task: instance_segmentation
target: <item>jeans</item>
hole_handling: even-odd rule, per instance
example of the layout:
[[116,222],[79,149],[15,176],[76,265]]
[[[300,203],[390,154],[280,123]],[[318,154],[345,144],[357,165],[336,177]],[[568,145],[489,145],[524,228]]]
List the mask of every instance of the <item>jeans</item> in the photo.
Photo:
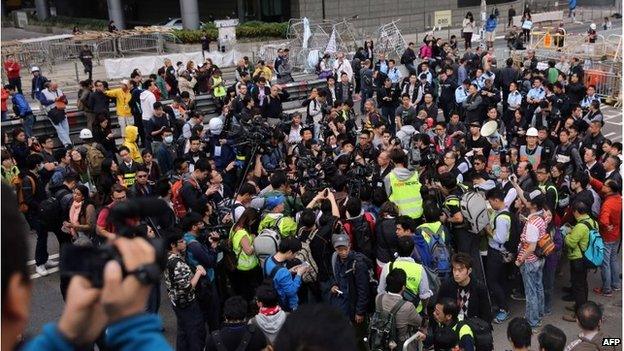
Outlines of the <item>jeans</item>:
[[151,289],[150,294],[148,298],[146,309],[146,312],[156,314],[158,314],[159,309],[161,300],[161,287],[160,282],[158,282],[153,285]]
[[201,351],[204,349],[206,337],[206,330],[204,324],[203,316],[197,301],[193,301],[190,305],[183,307],[173,306],[177,322],[177,327],[176,350],[181,351]]
[[588,301],[588,293],[587,272],[587,268],[584,263],[582,258],[570,260],[570,272],[572,287],[572,293],[574,297],[575,303],[575,308],[579,307],[583,304]]
[[72,143],[69,134],[70,131],[68,122],[67,118],[64,118],[59,124],[55,124],[50,120],[57,133],[57,135],[61,142],[64,146],[71,145],[72,145]]
[[531,327],[536,327],[544,313],[544,291],[542,279],[542,271],[544,263],[544,259],[540,259],[534,262],[525,262],[520,268],[523,280],[526,297],[526,304],[525,317],[528,321]]
[[[543,270],[543,279],[542,279],[544,290],[544,309],[546,313],[550,313],[552,310],[553,296],[554,290],[554,286],[556,274],[556,265],[554,266],[545,264]],[[557,255],[554,252],[553,255]]]
[[601,267],[602,287],[602,292],[607,293],[612,292],[613,289],[620,289],[620,276],[619,278],[620,270],[619,261],[617,251],[618,245],[618,241],[610,243],[605,243],[604,259]]
[[35,121],[35,117],[32,113],[22,117],[22,122],[25,133],[28,136],[26,137],[30,137],[34,136],[33,133],[33,128]]
[[9,119],[8,116],[8,111],[2,111],[1,114],[1,120],[4,121],[8,120]]
[[506,281],[505,268],[505,264],[503,261],[502,253],[498,250],[488,247],[487,262],[487,266],[486,270],[487,276],[487,284],[490,290],[493,304],[499,308],[508,311],[508,305],[504,287]]
[[36,213],[31,211],[27,212],[25,217],[29,225],[31,230],[33,230],[37,233],[37,237],[35,251],[35,262],[37,266],[45,264],[48,260],[49,256],[47,248],[48,231],[45,227],[41,222]]
[[405,68],[408,70],[410,74],[415,74],[417,73],[416,69],[414,65],[414,63],[407,63],[409,64],[405,64]]

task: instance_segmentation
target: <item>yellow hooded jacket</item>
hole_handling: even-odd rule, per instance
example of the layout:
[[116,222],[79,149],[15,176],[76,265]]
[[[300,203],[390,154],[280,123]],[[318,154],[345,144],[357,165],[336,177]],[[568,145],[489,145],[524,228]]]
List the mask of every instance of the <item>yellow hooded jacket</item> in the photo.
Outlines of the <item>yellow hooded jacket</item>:
[[116,98],[116,111],[118,117],[132,117],[131,108],[130,110],[129,102],[131,98],[131,93],[128,91],[124,92],[121,88],[117,88],[105,91],[105,95],[112,98]]
[[124,141],[122,145],[126,147],[130,150],[130,154],[133,160],[139,163],[144,163],[138,146],[136,142],[138,135],[138,127],[131,125],[125,126],[125,134]]

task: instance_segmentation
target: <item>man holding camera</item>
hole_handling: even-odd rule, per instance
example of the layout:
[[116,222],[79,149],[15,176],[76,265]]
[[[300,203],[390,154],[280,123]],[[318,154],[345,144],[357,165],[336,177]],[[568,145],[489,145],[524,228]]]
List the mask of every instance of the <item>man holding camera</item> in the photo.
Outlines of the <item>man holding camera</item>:
[[[39,335],[27,342],[21,349],[26,351],[57,350],[71,350],[90,346],[106,330],[104,341],[110,350],[154,350],[163,351],[171,349],[162,335],[160,318],[154,314],[143,313],[150,290],[150,285],[143,282],[138,273],[146,267],[155,263],[156,259],[155,249],[144,239],[119,238],[112,243],[121,256],[121,262],[109,261],[103,268],[103,284],[102,288],[94,287],[88,279],[82,276],[74,276],[68,288],[67,301],[62,314],[58,322],[47,324]],[[29,309],[32,286],[29,278],[26,260],[28,249],[25,239],[28,235],[26,223],[14,204],[17,200],[10,187],[2,183],[2,276],[2,350],[9,350],[15,347],[25,330],[29,315]],[[123,277],[121,263],[129,274]]]

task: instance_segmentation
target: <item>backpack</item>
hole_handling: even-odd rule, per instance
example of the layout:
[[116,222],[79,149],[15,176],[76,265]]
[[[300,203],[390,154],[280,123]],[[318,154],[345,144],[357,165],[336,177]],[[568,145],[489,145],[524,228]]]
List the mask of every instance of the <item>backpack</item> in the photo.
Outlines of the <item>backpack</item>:
[[430,235],[431,239],[430,243],[428,245],[429,248],[430,262],[429,268],[430,266],[436,273],[447,273],[451,271],[450,257],[451,257],[448,247],[445,242],[442,238],[443,227],[441,224],[437,231],[434,233],[427,227],[420,228],[425,231]]
[[[184,185],[185,179],[179,179],[172,185],[171,190],[172,193],[171,198],[174,213],[177,218],[180,219],[186,216],[188,210],[181,196],[181,191]],[[198,187],[196,183],[192,180],[188,180],[193,186]]]
[[[352,273],[350,279],[353,283],[353,286],[355,286],[355,275],[357,263],[360,262],[364,263],[367,267],[369,280],[368,285],[368,311],[375,311],[375,299],[371,298],[377,295],[378,282],[375,278],[375,263],[367,257],[361,253],[355,251],[355,258],[351,269],[346,272],[348,273]],[[338,258],[337,253],[333,252],[331,260],[332,268],[332,274],[335,275],[336,271],[335,269]]]
[[284,216],[282,216],[276,220],[274,224],[269,227],[263,229],[256,237],[253,242],[254,250],[257,256],[263,261],[267,258],[273,256],[278,250],[279,245],[281,241],[281,234],[279,228],[279,224]]
[[294,254],[296,258],[303,262],[307,262],[309,264],[310,268],[303,274],[302,279],[304,283],[311,283],[317,281],[318,271],[318,266],[313,256],[311,251],[310,244],[314,239],[318,233],[318,229],[314,229],[308,236],[306,240],[300,240],[303,248]]
[[71,193],[68,190],[63,188],[64,189],[60,189],[44,200],[40,203],[39,212],[40,217],[43,224],[50,228],[60,223],[63,217],[63,211],[61,201],[61,199],[66,195]]
[[[234,351],[243,351],[247,350],[247,348],[251,340],[253,334],[255,333],[256,329],[255,325],[251,324],[252,325],[247,325],[245,332],[240,342],[237,347]],[[221,330],[214,330],[211,334],[217,351],[228,351],[228,349],[225,345],[221,337]]]
[[368,256],[372,256],[374,244],[373,243],[376,223],[373,214],[366,212],[361,216],[350,220],[346,220],[343,226],[344,230],[349,237],[351,243],[353,243],[352,250],[363,253]]
[[399,345],[399,340],[397,339],[396,314],[406,302],[405,300],[401,299],[395,303],[395,304],[389,312],[383,311],[382,306],[383,294],[379,298],[379,302],[370,320],[368,332],[368,345],[370,351],[383,351],[390,350],[390,345],[392,344]]
[[475,346],[475,351],[489,351],[493,350],[493,341],[492,328],[490,324],[483,320],[477,317],[471,317],[462,321],[457,324],[456,332],[459,333],[462,326],[467,325],[471,328],[473,335],[474,342]]
[[101,173],[101,167],[102,163],[105,158],[104,154],[100,150],[95,147],[91,145],[86,145],[87,152],[86,157],[90,174],[94,176],[99,176]]
[[25,200],[24,189],[23,191],[24,183],[24,177],[29,179],[32,189],[32,194],[34,195],[36,191],[36,184],[33,178],[25,174],[24,176],[19,175],[14,177],[11,185],[15,188],[18,202],[18,208],[20,212],[25,213],[29,211],[29,207]]
[[474,191],[467,191],[460,197],[460,210],[465,220],[469,225],[472,233],[477,234],[489,224],[489,218],[487,210],[487,202],[485,198],[481,193]]
[[438,299],[438,294],[440,290],[441,285],[441,281],[438,275],[427,266],[423,266],[424,270],[428,280],[429,286],[430,291],[432,292],[432,296],[428,300],[427,306],[430,308],[435,308],[435,305]]
[[496,221],[499,215],[505,215],[509,216],[511,224],[510,225],[510,231],[508,239],[503,245],[506,251],[515,254],[517,253],[520,240],[520,229],[519,231],[520,226],[517,216],[513,213],[509,211],[502,211],[495,216],[493,221],[494,225],[494,231],[496,228]]
[[580,246],[580,242],[578,243],[579,247],[583,255],[583,260],[586,267],[591,268],[597,268],[601,266],[604,259],[605,244],[597,228],[593,228],[588,221],[585,220],[579,223],[581,223],[588,227],[589,231],[588,236],[588,245],[585,251],[582,250]]
[[542,258],[546,257],[555,252],[556,247],[551,235],[549,231],[547,231],[542,235],[540,236],[536,245],[534,253],[538,258]]

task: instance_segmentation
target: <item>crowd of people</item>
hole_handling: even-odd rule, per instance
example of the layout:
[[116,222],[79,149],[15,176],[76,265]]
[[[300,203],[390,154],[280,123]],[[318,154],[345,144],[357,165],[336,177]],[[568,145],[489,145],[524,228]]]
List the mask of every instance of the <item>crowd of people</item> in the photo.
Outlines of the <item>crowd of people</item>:
[[[85,279],[61,275],[60,288],[67,306],[57,328],[48,328],[25,349],[50,350],[54,343],[85,345],[95,343],[106,349],[167,349],[159,328],[160,290],[164,284],[177,322],[176,349],[181,350],[352,349],[398,350],[409,337],[435,350],[501,350],[509,345],[493,345],[492,324],[508,323],[507,335],[514,350],[527,350],[533,333],[539,333],[539,351],[603,349],[600,327],[603,312],[591,296],[609,297],[622,288],[618,254],[621,237],[622,144],[608,139],[601,133],[605,124],[595,86],[584,86],[584,69],[578,57],[548,62],[547,70],[539,70],[535,53],[528,49],[522,62],[495,57],[493,48],[468,48],[460,57],[456,43],[427,35],[417,55],[411,42],[400,60],[407,73],[367,41],[351,60],[343,53],[324,55],[316,68],[328,83],[312,90],[301,106],[306,111],[290,113],[282,106],[289,96],[285,83],[291,81],[287,50],[281,50],[273,64],[241,58],[236,67],[236,80],[227,82],[209,58],[201,65],[164,60],[164,66],[146,76],[137,70],[119,83],[87,79],[81,83],[77,107],[83,111],[88,127],[80,131],[80,146],[71,140],[65,111],[68,101],[58,86],[34,67],[31,98],[41,101],[63,147],[55,147],[55,136],[34,137],[34,116],[16,80],[4,87],[24,125],[2,139],[3,214],[7,184],[15,190],[14,204],[37,236],[35,252],[36,273],[44,277],[58,262],[48,258],[48,232],[54,233],[63,252],[68,245],[100,248],[113,244],[121,253],[126,273],[154,263],[154,250],[142,239],[125,239],[119,223],[133,227],[132,236],[161,239],[166,250],[161,283],[132,272],[122,279],[119,264],[106,264],[102,291]],[[3,334],[5,313],[23,324],[28,315],[16,307],[29,279],[22,261],[12,255],[9,275],[5,274],[6,242],[3,246]],[[168,204],[156,213],[138,211],[121,222],[113,220],[115,211],[131,203],[152,205],[156,202]],[[554,325],[541,326],[544,317],[554,313],[581,326],[581,336],[566,335]],[[196,100],[198,94],[211,94],[218,116],[208,119]],[[85,307],[103,304],[102,319],[86,324]],[[599,267],[602,285],[588,287],[588,269]],[[554,282],[569,266],[569,282],[561,295]],[[510,300],[524,303],[524,316],[512,316]],[[563,312],[553,309],[557,298],[571,302]],[[114,102],[119,132],[113,127],[109,105]],[[16,231],[6,231],[4,219],[2,234],[23,242]]]

